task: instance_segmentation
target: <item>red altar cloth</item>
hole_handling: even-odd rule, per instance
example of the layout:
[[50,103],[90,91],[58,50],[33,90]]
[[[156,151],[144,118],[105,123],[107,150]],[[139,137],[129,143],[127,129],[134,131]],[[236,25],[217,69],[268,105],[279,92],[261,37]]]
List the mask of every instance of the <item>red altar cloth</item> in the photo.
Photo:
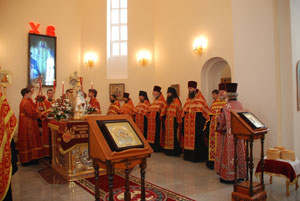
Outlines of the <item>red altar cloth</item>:
[[58,131],[58,139],[61,148],[63,152],[69,151],[75,145],[83,143],[88,143],[88,131],[89,129],[87,121],[61,121],[51,120],[48,124],[48,126],[53,128]]
[[[294,168],[293,167],[290,163],[282,161],[276,160],[271,160],[265,159],[264,162],[264,173],[265,173],[271,176],[278,176],[283,177],[290,181],[291,184],[294,184],[297,180],[297,175]],[[261,174],[261,166],[260,162],[259,162],[256,169],[256,174]]]

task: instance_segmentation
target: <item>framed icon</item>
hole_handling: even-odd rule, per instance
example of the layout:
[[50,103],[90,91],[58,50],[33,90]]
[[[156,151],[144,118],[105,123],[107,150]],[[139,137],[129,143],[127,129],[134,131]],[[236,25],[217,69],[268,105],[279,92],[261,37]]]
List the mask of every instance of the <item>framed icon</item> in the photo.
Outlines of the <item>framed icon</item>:
[[241,112],[239,113],[238,113],[242,119],[246,121],[252,128],[256,129],[261,128],[265,128],[265,125],[253,114],[249,112]]
[[1,70],[1,66],[0,68],[0,84],[2,85],[6,85],[10,84],[11,80],[11,76],[10,72],[9,72],[5,70]]
[[132,148],[140,148],[144,147],[144,145],[142,141],[136,132],[133,128],[129,121],[125,120],[115,120],[99,121],[98,119],[97,123],[112,150],[116,151],[120,151]]
[[56,78],[56,37],[52,36],[36,34],[31,34],[31,32],[28,36],[28,83],[32,83],[36,81],[40,77],[42,77],[42,85],[45,86],[52,87]]
[[125,84],[123,83],[118,83],[114,84],[109,84],[109,96],[114,95],[116,95],[117,99],[119,100],[123,99],[123,94],[125,91]]

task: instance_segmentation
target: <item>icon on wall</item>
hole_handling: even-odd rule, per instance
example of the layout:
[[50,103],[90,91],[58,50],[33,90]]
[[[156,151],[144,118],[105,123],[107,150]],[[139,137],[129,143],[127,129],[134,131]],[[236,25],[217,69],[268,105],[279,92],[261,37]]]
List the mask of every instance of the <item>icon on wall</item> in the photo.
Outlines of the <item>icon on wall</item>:
[[123,83],[118,83],[114,84],[109,84],[109,96],[114,95],[116,95],[117,99],[119,100],[123,99],[123,94],[125,91],[125,84]]
[[56,36],[51,36],[36,34],[29,34],[28,45],[28,78],[28,83],[34,83],[40,77],[42,77],[42,86],[53,86],[54,82],[56,78]]

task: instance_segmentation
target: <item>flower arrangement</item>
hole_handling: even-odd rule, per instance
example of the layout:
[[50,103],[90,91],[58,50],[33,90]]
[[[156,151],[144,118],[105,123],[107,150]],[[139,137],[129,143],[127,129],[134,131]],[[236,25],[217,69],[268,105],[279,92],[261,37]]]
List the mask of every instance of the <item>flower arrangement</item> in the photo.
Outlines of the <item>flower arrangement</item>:
[[53,116],[56,120],[66,119],[71,115],[73,114],[73,108],[69,100],[70,99],[64,98],[66,97],[62,97],[58,99],[52,105],[51,110],[51,114],[50,112],[49,116]]
[[91,114],[96,112],[96,109],[90,105],[88,101],[86,102],[87,108],[86,106],[87,110],[86,108],[87,111],[86,112],[87,114]]
[[46,99],[46,97],[42,95],[38,95],[36,98],[36,101],[39,102],[44,102]]

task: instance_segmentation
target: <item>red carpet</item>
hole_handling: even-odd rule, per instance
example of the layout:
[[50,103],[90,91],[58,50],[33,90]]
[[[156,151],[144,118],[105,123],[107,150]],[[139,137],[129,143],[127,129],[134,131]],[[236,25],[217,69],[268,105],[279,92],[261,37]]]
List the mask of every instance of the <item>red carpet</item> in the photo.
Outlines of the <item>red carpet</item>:
[[[194,200],[178,194],[163,188],[155,185],[145,181],[146,193],[146,200],[149,201],[194,201]],[[114,175],[114,200],[119,201],[124,200],[124,194],[125,188],[124,190],[125,181],[123,173],[118,173],[118,175]],[[131,201],[136,201],[140,200],[140,179],[134,176],[130,175],[129,178],[130,183]],[[101,200],[108,201],[108,180],[106,175],[104,175],[99,177],[100,189],[100,196]],[[75,182],[89,192],[94,195],[95,184],[95,180],[93,176],[93,178],[83,179],[76,181]]]

